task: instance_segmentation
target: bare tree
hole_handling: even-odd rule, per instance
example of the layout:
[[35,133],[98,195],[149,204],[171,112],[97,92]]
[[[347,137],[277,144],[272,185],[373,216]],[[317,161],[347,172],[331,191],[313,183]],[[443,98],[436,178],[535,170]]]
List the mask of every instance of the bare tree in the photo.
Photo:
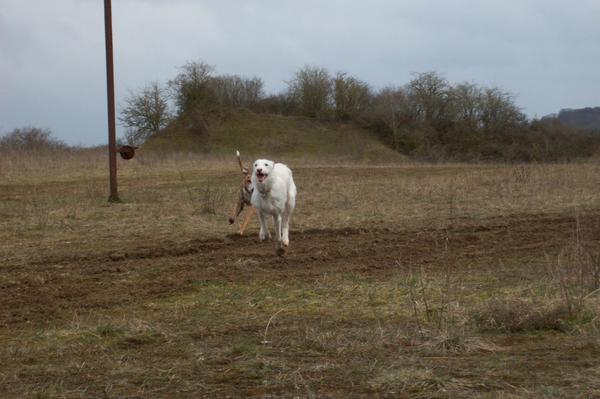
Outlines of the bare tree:
[[287,82],[288,86],[288,95],[294,103],[296,103],[300,112],[304,115],[317,118],[322,118],[331,110],[332,100],[332,80],[327,70],[323,68],[310,66],[305,66],[299,70],[291,81]]
[[481,100],[481,125],[486,134],[501,135],[507,135],[519,128],[526,122],[527,118],[515,104],[513,97],[508,93],[494,87],[484,89]]
[[241,77],[236,75],[224,75],[215,77],[210,80],[210,86],[214,93],[216,101],[221,105],[237,108],[249,108],[254,106],[264,97],[263,87],[264,85],[262,79],[255,77],[250,79]]
[[481,126],[481,117],[482,111],[481,107],[483,94],[482,89],[474,84],[465,82],[454,86],[450,90],[450,102],[451,112],[455,121],[459,124],[461,128],[465,128],[473,131],[478,130]]
[[402,88],[387,87],[379,91],[374,100],[373,115],[383,125],[390,136],[394,149],[399,150],[402,142],[407,137],[405,137],[414,117],[407,93]]
[[121,111],[119,119],[122,124],[128,129],[126,136],[127,141],[131,144],[137,145],[142,143],[150,136],[167,125],[172,118],[172,114],[169,108],[168,97],[166,91],[158,83],[154,82],[147,86],[138,94],[131,92],[125,101],[126,105]]
[[415,114],[420,122],[434,128],[439,128],[448,118],[450,84],[446,80],[434,72],[418,73],[409,83],[407,88],[412,105],[414,108]]
[[372,94],[369,85],[343,72],[338,72],[333,80],[333,95],[335,106],[335,112],[337,120],[348,120],[359,115],[367,110],[370,106],[372,102]]
[[179,115],[191,110],[195,105],[212,100],[214,95],[210,87],[211,75],[213,71],[213,67],[201,61],[196,62],[188,62],[181,68],[181,72],[172,80],[168,84],[172,91]]

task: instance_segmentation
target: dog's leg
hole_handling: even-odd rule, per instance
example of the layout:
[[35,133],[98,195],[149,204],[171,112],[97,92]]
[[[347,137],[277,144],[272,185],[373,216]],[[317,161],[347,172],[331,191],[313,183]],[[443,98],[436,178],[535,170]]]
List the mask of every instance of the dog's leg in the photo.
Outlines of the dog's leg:
[[256,209],[252,206],[248,206],[246,214],[244,220],[241,226],[239,231],[239,235],[243,235],[244,232],[249,222],[256,211]]
[[240,195],[237,202],[234,207],[233,211],[230,217],[229,218],[229,224],[233,224],[238,215],[240,214],[244,207],[244,203],[242,195],[240,193]]
[[265,239],[269,239],[271,238],[266,221],[265,217],[260,210],[257,210],[257,214],[260,224],[259,241],[264,241]]
[[289,225],[291,217],[295,207],[295,197],[289,195],[288,199],[283,216],[282,227],[282,241],[283,245],[287,247],[289,244]]
[[285,212],[282,218],[282,243],[286,248],[289,244],[289,222],[290,216],[289,212]]
[[275,226],[276,242],[276,251],[277,255],[282,255],[285,253],[285,249],[282,245],[282,216],[283,215],[279,214],[278,215],[274,215],[273,218]]
[[281,242],[282,234],[282,216],[280,215],[274,215],[273,218],[274,223],[275,227],[275,237],[278,244]]

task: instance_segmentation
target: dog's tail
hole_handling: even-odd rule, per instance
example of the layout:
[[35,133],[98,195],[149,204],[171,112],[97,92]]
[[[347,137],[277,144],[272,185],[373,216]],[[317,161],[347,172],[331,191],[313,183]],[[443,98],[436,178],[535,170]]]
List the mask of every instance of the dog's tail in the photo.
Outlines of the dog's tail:
[[241,171],[244,175],[248,174],[248,169],[244,167],[242,162],[239,150],[236,150],[236,154],[239,166]]

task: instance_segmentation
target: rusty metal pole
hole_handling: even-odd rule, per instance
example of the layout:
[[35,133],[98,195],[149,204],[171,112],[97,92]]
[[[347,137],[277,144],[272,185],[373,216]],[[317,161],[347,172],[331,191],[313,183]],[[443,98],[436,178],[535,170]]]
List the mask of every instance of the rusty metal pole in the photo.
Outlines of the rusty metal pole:
[[119,202],[117,183],[116,131],[115,112],[114,77],[112,35],[112,19],[111,0],[104,0],[105,28],[106,65],[107,77],[107,97],[108,119],[108,140],[109,162],[110,186],[110,194],[108,200],[110,202]]

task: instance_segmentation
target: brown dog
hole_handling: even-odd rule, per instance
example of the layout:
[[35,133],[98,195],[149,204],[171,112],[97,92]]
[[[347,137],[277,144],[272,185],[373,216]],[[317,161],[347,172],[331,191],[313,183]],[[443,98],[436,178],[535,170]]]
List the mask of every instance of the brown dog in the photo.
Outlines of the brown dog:
[[243,175],[238,200],[234,208],[232,215],[229,219],[229,223],[233,224],[246,205],[249,207],[244,219],[239,230],[239,234],[242,236],[250,220],[256,211],[254,207],[251,204],[251,199],[253,188],[251,180],[251,174],[250,170],[244,167],[240,157],[240,153],[236,149],[236,153],[240,169]]

